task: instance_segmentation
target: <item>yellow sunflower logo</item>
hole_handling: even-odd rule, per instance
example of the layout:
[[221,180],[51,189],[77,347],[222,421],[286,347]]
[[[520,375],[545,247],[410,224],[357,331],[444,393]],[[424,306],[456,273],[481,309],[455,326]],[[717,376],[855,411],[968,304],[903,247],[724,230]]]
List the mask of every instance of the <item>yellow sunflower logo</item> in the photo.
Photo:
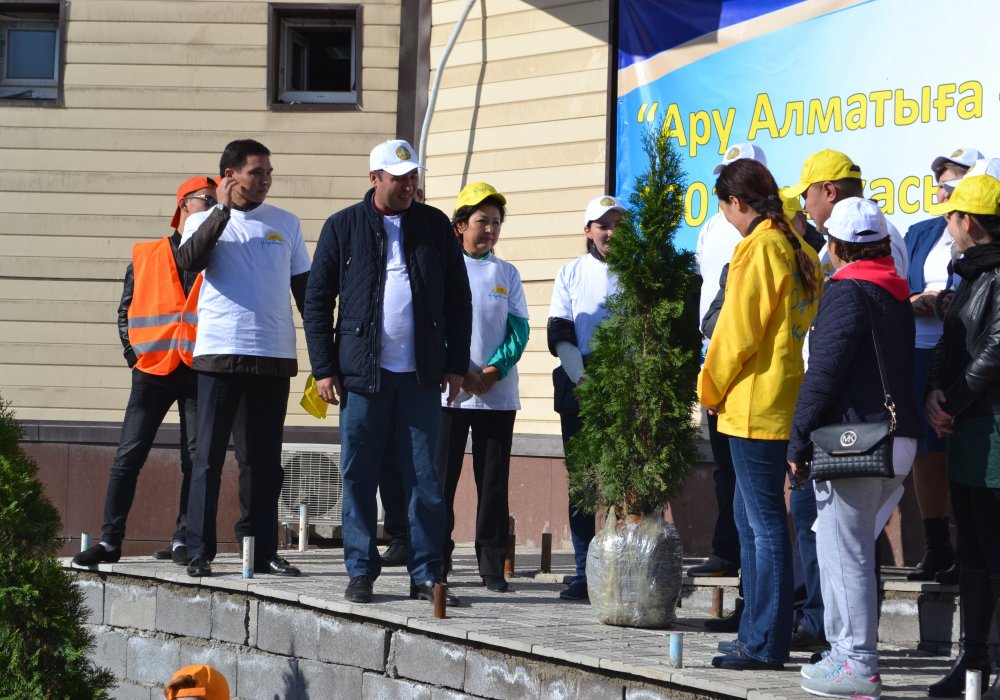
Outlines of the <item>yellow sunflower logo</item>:
[[607,207],[614,206],[615,202],[614,198],[605,196],[600,201],[600,205]]
[[397,157],[401,160],[409,160],[411,157],[411,152],[406,147],[401,145],[396,149],[395,153]]
[[726,161],[731,161],[735,159],[739,156],[740,152],[739,147],[732,147],[727,151],[725,158]]

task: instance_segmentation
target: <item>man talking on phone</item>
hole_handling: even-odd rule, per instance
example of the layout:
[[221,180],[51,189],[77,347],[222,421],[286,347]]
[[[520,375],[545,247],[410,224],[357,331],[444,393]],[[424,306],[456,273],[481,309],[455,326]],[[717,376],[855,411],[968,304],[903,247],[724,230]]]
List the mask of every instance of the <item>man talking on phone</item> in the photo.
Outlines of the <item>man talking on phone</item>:
[[187,552],[190,560],[186,571],[191,577],[211,576],[210,564],[216,553],[216,520],[222,468],[231,434],[239,467],[239,498],[241,517],[234,530],[239,543],[245,535],[255,537],[253,568],[256,573],[297,577],[299,570],[277,555],[277,506],[283,479],[280,456],[290,380],[298,371],[289,289],[301,314],[310,265],[298,217],[264,202],[272,183],[270,152],[264,145],[250,139],[231,141],[221,155],[216,207],[187,219],[178,253],[178,266],[189,271],[203,271],[204,280],[198,306],[199,327],[192,366],[198,373],[198,438],[188,509]]

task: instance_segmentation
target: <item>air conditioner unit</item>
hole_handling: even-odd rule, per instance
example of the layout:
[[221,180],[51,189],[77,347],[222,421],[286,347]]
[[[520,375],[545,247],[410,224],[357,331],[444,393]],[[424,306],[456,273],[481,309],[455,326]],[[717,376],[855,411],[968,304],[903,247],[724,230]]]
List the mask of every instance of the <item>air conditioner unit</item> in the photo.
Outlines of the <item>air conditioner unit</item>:
[[339,528],[341,524],[343,487],[340,468],[341,456],[339,444],[307,444],[287,443],[282,445],[281,463],[284,470],[284,477],[281,494],[279,499],[278,516],[280,522],[287,522],[296,528],[299,521],[299,505],[305,502],[308,506],[309,523],[332,525]]

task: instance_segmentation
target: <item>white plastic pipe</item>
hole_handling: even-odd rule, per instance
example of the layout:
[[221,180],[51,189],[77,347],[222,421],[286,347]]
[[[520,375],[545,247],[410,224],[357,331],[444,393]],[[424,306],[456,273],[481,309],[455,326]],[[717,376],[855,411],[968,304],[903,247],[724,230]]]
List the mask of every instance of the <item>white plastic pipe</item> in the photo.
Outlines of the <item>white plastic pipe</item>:
[[[439,61],[430,93],[427,108],[423,122],[418,147],[419,164],[426,166],[426,147],[431,120],[435,109],[436,101],[444,68],[460,32],[463,27],[469,13],[477,0],[468,0],[458,19]],[[424,189],[425,172],[420,170],[420,181],[421,189]]]

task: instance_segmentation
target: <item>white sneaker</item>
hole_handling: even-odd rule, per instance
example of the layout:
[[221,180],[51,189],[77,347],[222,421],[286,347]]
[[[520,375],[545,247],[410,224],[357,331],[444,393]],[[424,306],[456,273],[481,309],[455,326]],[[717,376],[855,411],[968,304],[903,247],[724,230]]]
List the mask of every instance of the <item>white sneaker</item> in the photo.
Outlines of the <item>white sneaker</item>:
[[801,685],[802,689],[814,695],[835,698],[844,698],[852,700],[877,700],[881,697],[882,683],[878,674],[866,679],[854,673],[847,662],[846,663],[837,667],[830,674],[815,678],[804,678]]
[[812,679],[818,678],[832,674],[837,668],[840,665],[832,659],[830,650],[822,651],[821,660],[813,664],[804,664],[801,670],[802,677]]

